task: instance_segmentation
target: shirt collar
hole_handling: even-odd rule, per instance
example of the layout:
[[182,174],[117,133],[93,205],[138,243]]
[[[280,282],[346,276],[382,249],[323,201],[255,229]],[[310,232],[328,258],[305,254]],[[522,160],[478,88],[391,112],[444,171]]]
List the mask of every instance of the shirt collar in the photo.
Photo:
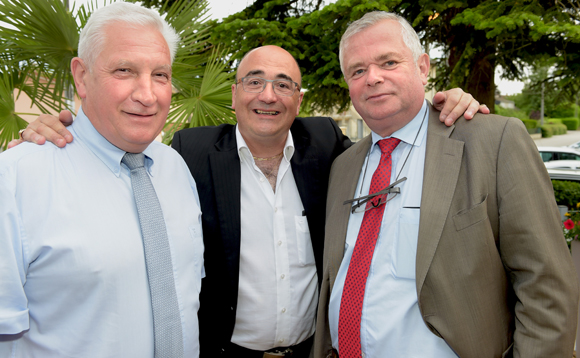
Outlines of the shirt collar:
[[[383,137],[380,136],[374,132],[371,132],[372,135],[373,151],[376,144],[379,140],[392,137],[397,138],[411,146],[414,142],[417,147],[421,146],[422,142],[425,138],[424,134],[427,129],[428,120],[426,117],[429,116],[429,108],[425,99],[421,108],[421,109],[413,119],[402,128],[393,133],[391,136]],[[417,134],[420,129],[420,132],[417,136]],[[425,117],[425,121],[422,120]]]
[[[254,162],[253,156],[244,139],[239,130],[238,124],[236,127],[236,139],[238,152],[240,160],[242,163],[244,159],[251,161],[249,162]],[[292,134],[289,130],[288,134],[283,152],[285,160],[290,161],[295,151]]]
[[[115,146],[97,131],[89,119],[84,113],[81,107],[71,127],[73,131],[73,137],[81,140],[88,148],[95,155],[118,177],[121,171],[121,160],[126,152]],[[151,176],[152,174],[154,151],[151,144],[142,152],[145,156],[145,166]]]

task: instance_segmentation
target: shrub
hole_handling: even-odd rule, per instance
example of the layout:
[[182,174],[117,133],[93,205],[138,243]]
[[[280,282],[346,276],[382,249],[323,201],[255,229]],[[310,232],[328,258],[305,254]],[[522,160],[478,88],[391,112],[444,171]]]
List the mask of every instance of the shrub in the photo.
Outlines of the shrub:
[[558,205],[565,205],[569,208],[575,208],[580,198],[580,183],[569,181],[556,180],[552,180],[552,184],[554,189],[555,198]]
[[538,121],[534,120],[522,119],[522,121],[527,129],[534,129],[538,127]]
[[540,126],[542,135],[543,138],[549,138],[553,136],[554,135],[553,126],[551,125],[545,125],[547,124]]
[[567,132],[567,128],[565,125],[561,124],[544,124],[542,127],[542,137],[546,137],[547,138],[556,135],[566,134]]
[[577,130],[580,123],[579,119],[574,117],[569,117],[567,118],[562,118],[561,120],[564,125],[566,125],[567,129],[570,130]]
[[530,119],[528,115],[523,111],[518,109],[513,109],[505,108],[497,105],[493,108],[495,108],[495,113],[502,116],[509,117],[514,117],[518,118],[522,120],[526,120]]

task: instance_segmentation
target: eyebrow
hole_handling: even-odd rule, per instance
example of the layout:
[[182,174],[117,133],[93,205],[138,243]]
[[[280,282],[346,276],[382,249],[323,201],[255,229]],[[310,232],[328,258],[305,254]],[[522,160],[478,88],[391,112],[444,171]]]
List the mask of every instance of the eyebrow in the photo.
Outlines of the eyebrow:
[[[388,52],[382,54],[374,59],[372,60],[374,61],[381,62],[389,59],[398,57],[396,53],[394,52]],[[351,72],[354,68],[362,67],[364,63],[361,61],[355,63],[347,68],[347,72]]]
[[[247,71],[246,77],[249,76],[265,75],[265,72],[261,70],[253,70],[248,72]],[[275,76],[276,79],[285,79],[291,81],[293,81],[293,79],[289,76],[283,73],[280,73]]]
[[[138,64],[134,61],[128,60],[121,60],[114,65],[123,67],[127,66],[128,67],[134,67]],[[153,69],[157,71],[159,70],[163,70],[172,73],[172,66],[170,65],[162,65]]]

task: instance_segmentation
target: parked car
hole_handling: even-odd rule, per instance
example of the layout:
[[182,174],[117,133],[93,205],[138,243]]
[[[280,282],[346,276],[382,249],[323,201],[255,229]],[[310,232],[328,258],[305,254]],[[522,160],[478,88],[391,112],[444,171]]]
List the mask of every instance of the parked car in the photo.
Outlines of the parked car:
[[543,161],[547,162],[555,160],[576,160],[580,161],[580,152],[572,148],[568,147],[551,147],[537,146]]
[[569,169],[580,170],[580,160],[553,160],[555,161],[546,162],[544,163],[546,167],[546,168],[555,169]]
[[580,183],[580,170],[569,169],[551,168],[547,168],[547,169],[550,179],[555,180],[573,181],[576,182]]
[[575,143],[574,143],[568,146],[568,147],[576,150],[580,150],[580,141]]

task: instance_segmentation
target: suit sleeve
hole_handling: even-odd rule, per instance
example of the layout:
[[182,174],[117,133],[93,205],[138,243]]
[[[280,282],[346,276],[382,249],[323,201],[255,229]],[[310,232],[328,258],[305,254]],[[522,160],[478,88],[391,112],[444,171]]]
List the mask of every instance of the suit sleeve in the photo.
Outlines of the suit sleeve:
[[181,138],[180,133],[179,131],[174,134],[173,139],[171,145],[171,147],[181,154]]
[[545,167],[538,154],[536,146],[525,131],[519,120],[511,119],[506,122],[498,154],[497,175],[500,251],[503,262],[516,296],[515,309],[516,316],[514,338],[513,357],[529,358],[534,357],[571,357],[574,344],[577,320],[578,298],[578,284],[573,264],[562,233],[561,222],[555,202],[552,186]]

